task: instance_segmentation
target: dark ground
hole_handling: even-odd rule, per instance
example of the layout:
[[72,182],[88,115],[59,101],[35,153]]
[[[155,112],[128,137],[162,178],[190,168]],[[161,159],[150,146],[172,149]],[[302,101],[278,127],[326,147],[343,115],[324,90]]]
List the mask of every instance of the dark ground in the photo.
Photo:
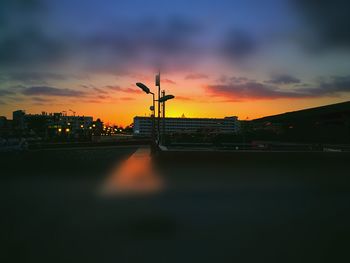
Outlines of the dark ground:
[[171,156],[162,160],[162,165],[157,165],[158,170],[167,183],[163,192],[154,195],[107,198],[100,196],[97,192],[109,169],[128,157],[135,151],[136,147],[108,147],[100,148],[45,150],[1,156],[0,196],[1,200],[0,237],[0,262],[235,262],[349,262],[350,228],[350,201],[349,154],[290,154],[218,156],[203,157],[185,156]]

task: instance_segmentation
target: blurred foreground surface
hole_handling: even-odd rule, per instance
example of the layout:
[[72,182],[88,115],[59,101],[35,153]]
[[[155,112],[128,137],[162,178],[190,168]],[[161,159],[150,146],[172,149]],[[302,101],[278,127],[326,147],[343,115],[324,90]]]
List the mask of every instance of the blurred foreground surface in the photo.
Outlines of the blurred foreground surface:
[[14,153],[1,156],[1,181],[0,185],[1,211],[0,239],[1,245],[0,262],[208,262],[231,262],[236,260],[254,262],[338,262],[347,258],[350,241],[350,181],[348,173],[349,154],[334,153],[300,154],[238,154],[231,156],[193,156],[189,155],[167,156],[155,160],[147,157],[147,148],[128,147],[41,150],[18,154]]

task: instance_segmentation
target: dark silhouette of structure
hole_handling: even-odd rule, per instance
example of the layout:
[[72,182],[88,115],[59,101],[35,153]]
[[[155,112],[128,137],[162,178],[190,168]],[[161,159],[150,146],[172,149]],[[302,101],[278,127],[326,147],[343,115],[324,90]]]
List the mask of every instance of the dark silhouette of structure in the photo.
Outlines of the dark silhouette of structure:
[[344,102],[335,104],[318,107],[285,113],[261,118],[250,121],[248,125],[250,134],[254,134],[259,139],[277,139],[287,141],[310,142],[344,143],[350,143],[350,102]]

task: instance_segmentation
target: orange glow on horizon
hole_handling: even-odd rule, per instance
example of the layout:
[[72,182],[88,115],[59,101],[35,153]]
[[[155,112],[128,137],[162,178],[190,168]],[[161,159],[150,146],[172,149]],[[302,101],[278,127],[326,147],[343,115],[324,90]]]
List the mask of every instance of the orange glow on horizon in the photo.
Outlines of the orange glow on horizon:
[[[18,100],[14,101],[10,101],[5,104],[0,105],[1,114],[12,120],[12,112],[19,109],[24,109],[27,113],[56,112],[66,112],[72,114],[68,109],[73,109],[77,115],[83,116],[92,116],[96,121],[97,117],[107,124],[126,127],[132,123],[135,116],[150,116],[151,113],[149,108],[152,104],[152,97],[140,91],[135,85],[135,78],[117,79],[110,77],[100,77],[90,81],[92,86],[101,87],[105,87],[102,94],[100,88],[96,89],[92,88],[82,88],[73,81],[65,83],[61,86],[70,86],[85,92],[86,96],[79,98],[46,97],[42,96],[41,99],[47,99],[48,103],[38,103],[31,100],[33,98],[23,96]],[[162,79],[167,80],[161,83],[161,88],[166,90],[166,94],[173,94],[176,98],[166,102],[166,117],[181,117],[183,114],[186,117],[197,117],[220,118],[228,116],[237,116],[240,120],[253,119],[286,112],[325,105],[350,100],[349,96],[330,97],[295,99],[260,99],[246,98],[242,101],[229,101],[228,98],[208,94],[203,84],[203,80],[188,80],[184,79],[184,75],[163,75]],[[153,79],[143,78],[142,80],[153,92],[157,92],[154,86]],[[110,89],[106,87],[111,86],[113,82],[118,89]]]
[[[260,100],[237,102],[218,102],[190,101],[176,100],[176,98],[166,103],[166,117],[181,117],[183,114],[186,117],[199,117],[220,118],[228,116],[238,116],[239,120],[253,119],[286,112],[336,103],[347,100],[339,100],[339,98],[303,99],[301,100],[290,99],[268,100]],[[131,101],[120,101],[116,103],[94,104],[75,104],[76,115],[85,116],[93,116],[94,120],[99,118],[106,123],[113,125],[126,126],[132,124],[134,116],[150,116],[150,112],[149,107],[151,104],[150,98],[141,94],[139,97]],[[38,105],[20,105],[13,107],[6,107],[6,111],[1,114],[6,116],[12,120],[12,111],[19,109],[24,109],[27,113],[38,114],[43,111],[50,112],[60,112],[68,106],[60,106],[54,105],[45,107]]]

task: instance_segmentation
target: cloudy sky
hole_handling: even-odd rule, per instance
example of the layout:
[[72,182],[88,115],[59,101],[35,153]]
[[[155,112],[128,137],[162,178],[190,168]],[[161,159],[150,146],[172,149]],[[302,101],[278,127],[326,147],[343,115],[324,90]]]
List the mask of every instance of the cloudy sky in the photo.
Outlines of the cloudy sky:
[[350,20],[348,14],[349,4],[341,0],[326,1],[304,0],[216,0],[179,0],[175,1],[153,0],[1,0],[0,5],[0,115],[11,117],[12,110],[23,109],[30,113],[69,111],[71,109],[81,115],[91,115],[112,123],[126,125],[131,123],[134,115],[149,115],[148,107],[151,98],[137,89],[134,82],[143,82],[154,89],[154,75],[160,67],[162,75],[162,86],[167,92],[175,95],[176,99],[167,104],[167,116],[210,117],[221,117],[235,115],[244,120],[292,110],[350,100]]

